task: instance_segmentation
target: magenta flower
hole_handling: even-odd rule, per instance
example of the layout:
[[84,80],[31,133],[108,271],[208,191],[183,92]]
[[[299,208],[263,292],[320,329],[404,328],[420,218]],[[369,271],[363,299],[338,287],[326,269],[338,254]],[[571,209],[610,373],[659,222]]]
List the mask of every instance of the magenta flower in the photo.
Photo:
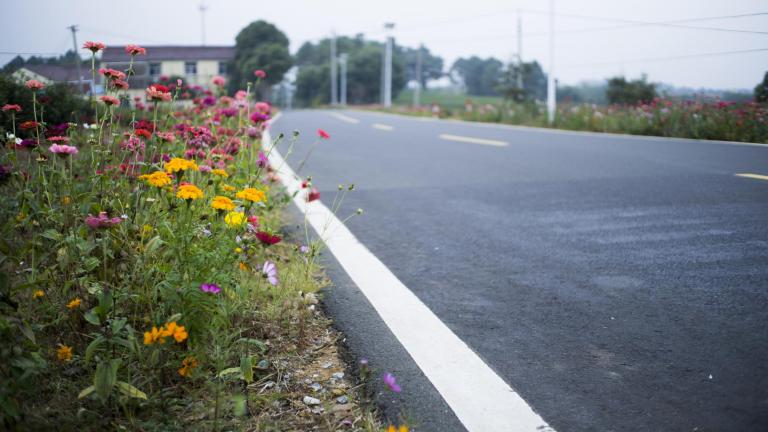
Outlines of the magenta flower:
[[277,269],[275,263],[272,262],[268,260],[263,264],[262,273],[263,277],[267,279],[269,283],[274,286],[278,285],[279,281],[277,277]]
[[266,75],[265,71],[258,69],[260,70],[255,70],[254,73],[255,76],[261,79],[263,79],[267,76]]
[[85,221],[88,226],[93,229],[109,228],[118,224],[122,222],[122,218],[118,217],[109,218],[106,212],[100,212],[98,217],[93,216],[89,214]]
[[264,153],[260,151],[258,157],[257,165],[261,168],[265,168],[268,164],[268,160]]
[[202,283],[200,286],[201,291],[208,293],[217,294],[221,291],[220,287],[219,287],[215,284]]
[[318,136],[323,139],[327,139],[326,140],[330,138],[330,136],[326,131],[322,129],[318,129],[317,132]]
[[62,156],[67,155],[74,155],[78,153],[78,149],[76,147],[63,144],[62,145],[58,144],[52,144],[49,149],[51,152]]
[[383,380],[386,386],[392,391],[396,393],[402,392],[401,391],[401,387],[397,384],[396,379],[391,373],[386,373],[383,378]]

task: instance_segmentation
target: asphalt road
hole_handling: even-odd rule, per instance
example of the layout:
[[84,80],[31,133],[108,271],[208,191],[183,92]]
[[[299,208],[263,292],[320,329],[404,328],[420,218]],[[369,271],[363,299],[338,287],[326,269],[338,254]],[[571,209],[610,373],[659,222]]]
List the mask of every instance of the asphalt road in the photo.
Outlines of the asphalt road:
[[[320,127],[333,137],[321,143],[300,174],[312,175],[325,203],[331,203],[338,184],[356,183],[357,189],[346,198],[340,217],[363,207],[365,215],[348,221],[349,229],[452,330],[473,349],[557,431],[768,431],[768,181],[734,176],[736,172],[768,175],[768,147],[689,141],[560,132],[412,118],[356,111],[287,111],[273,127],[273,133],[300,130],[304,134],[288,160],[295,170]],[[329,271],[337,287],[326,294],[326,306],[347,336],[352,355],[368,357],[374,367],[397,373],[405,390],[399,395],[383,394],[385,414],[406,417],[421,430],[462,430],[460,424],[362,297],[329,256]],[[489,141],[482,143],[440,139],[443,134]]]

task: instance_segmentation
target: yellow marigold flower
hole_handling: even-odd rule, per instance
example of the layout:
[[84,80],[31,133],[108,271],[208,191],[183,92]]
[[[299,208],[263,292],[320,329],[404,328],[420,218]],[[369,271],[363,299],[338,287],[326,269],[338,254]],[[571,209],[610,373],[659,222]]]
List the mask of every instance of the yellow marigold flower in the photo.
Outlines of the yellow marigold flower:
[[182,367],[178,371],[179,375],[183,377],[188,377],[192,370],[198,366],[198,362],[194,356],[190,356],[185,358],[182,362]]
[[81,299],[77,298],[73,298],[66,306],[66,307],[72,310],[78,308],[81,304]]
[[238,247],[234,249],[234,252],[239,254],[243,252],[243,249],[239,247]]
[[193,200],[203,198],[204,194],[202,190],[200,190],[197,186],[190,184],[186,184],[179,186],[176,196],[179,198],[187,200]]
[[249,269],[246,263],[242,262],[240,262],[239,265],[240,270],[247,271]]
[[138,179],[145,180],[149,185],[157,187],[162,187],[167,185],[171,183],[171,179],[167,173],[163,171],[156,171],[151,174],[140,175]]
[[246,188],[236,194],[236,197],[242,199],[247,200],[253,202],[258,202],[263,201],[267,198],[264,192],[258,189],[254,188]]
[[220,177],[224,178],[228,178],[229,176],[229,175],[225,170],[221,169],[214,169],[210,172],[213,174]]
[[61,201],[63,205],[67,206],[71,204],[71,197],[69,196],[66,196],[62,197]]
[[241,225],[245,222],[246,218],[244,212],[237,212],[233,211],[226,214],[224,220],[227,225],[231,227],[237,227]]
[[155,326],[153,326],[150,332],[144,332],[144,345],[151,345],[157,342],[164,343],[164,340],[159,329]]
[[153,227],[151,225],[147,224],[144,224],[142,228],[142,233],[143,235],[147,235],[149,234],[153,231]]
[[66,345],[60,344],[59,343],[59,347],[56,352],[56,353],[58,360],[62,361],[63,362],[67,362],[71,360],[72,356],[72,348]]
[[389,425],[386,432],[407,432],[410,430],[409,429],[406,425],[402,425],[397,428],[393,425]]
[[230,211],[234,209],[235,205],[233,201],[229,198],[224,196],[215,196],[211,203],[211,207],[217,210],[223,210]]
[[188,335],[186,331],[184,326],[180,326],[175,322],[169,322],[165,327],[162,332],[164,337],[169,337],[171,336],[179,343],[187,339]]
[[237,189],[233,186],[226,184],[222,184],[222,189],[227,192],[231,192]]
[[32,298],[34,299],[38,299],[44,297],[45,293],[41,290],[37,290],[33,293]]
[[167,173],[182,171],[191,170],[197,171],[199,168],[194,160],[188,160],[180,158],[172,158],[170,161],[165,163],[164,167]]

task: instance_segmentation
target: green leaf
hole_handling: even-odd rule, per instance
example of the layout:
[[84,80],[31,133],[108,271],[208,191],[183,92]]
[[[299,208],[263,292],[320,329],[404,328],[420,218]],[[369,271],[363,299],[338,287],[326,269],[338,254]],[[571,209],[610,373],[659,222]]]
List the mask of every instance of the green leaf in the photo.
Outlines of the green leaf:
[[22,334],[26,337],[33,343],[35,343],[35,336],[33,331],[30,325],[26,322],[22,322],[18,324],[18,326]]
[[242,374],[243,378],[246,382],[250,384],[253,380],[253,365],[251,356],[242,356],[240,362],[240,367]]
[[100,326],[101,324],[99,317],[97,314],[96,308],[92,308],[94,309],[89,310],[84,314],[84,318],[90,323],[97,326]]
[[62,237],[62,235],[57,231],[53,229],[49,229],[47,230],[40,235],[43,237],[52,240],[57,241],[55,242],[61,241]]
[[99,266],[100,262],[98,258],[92,257],[87,257],[83,262],[82,267],[85,272],[89,272],[93,270]]
[[89,395],[95,391],[96,389],[97,388],[93,385],[90,386],[84,389],[79,393],[78,398],[79,399],[81,399]]
[[217,376],[221,378],[222,377],[229,375],[236,374],[241,375],[241,368],[239,367],[231,367],[233,368],[228,368],[221,371],[219,373]]
[[117,318],[111,321],[112,334],[118,334],[123,328],[126,324],[128,319],[124,318]]
[[97,368],[94,378],[94,385],[96,389],[96,392],[103,401],[106,401],[110,395],[116,382],[117,372],[119,368],[121,361],[120,359],[112,359],[108,361],[100,363]]
[[117,381],[116,384],[117,387],[120,392],[129,397],[147,400],[147,396],[146,394],[130,384],[123,381]]
[[92,357],[95,352],[106,340],[104,336],[100,335],[90,343],[86,349],[85,354],[85,360],[86,364],[89,363]]
[[263,353],[265,353],[268,349],[268,347],[265,342],[262,341],[257,339],[249,338],[242,338],[238,340],[238,342],[248,344],[254,346],[258,349]]
[[153,254],[164,244],[164,242],[159,236],[155,236],[147,242],[145,249],[145,251],[148,255],[152,255]]

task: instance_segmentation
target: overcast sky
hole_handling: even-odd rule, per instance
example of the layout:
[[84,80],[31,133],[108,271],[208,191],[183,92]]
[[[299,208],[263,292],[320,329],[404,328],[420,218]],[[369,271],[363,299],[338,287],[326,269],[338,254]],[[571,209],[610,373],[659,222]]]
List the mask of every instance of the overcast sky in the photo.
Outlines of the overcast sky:
[[[652,81],[669,83],[679,86],[753,89],[768,68],[768,51],[706,56],[697,55],[768,48],[768,15],[679,22],[674,26],[637,25],[637,22],[665,22],[768,12],[766,0],[556,0],[556,37],[555,76],[563,83],[602,79],[616,74],[637,77],[646,72]],[[541,0],[502,1],[498,0],[451,1],[439,0],[332,0],[316,1],[206,0],[206,40],[209,45],[233,44],[238,31],[253,20],[264,19],[277,25],[290,38],[292,53],[304,42],[320,39],[332,31],[344,35],[363,33],[373,39],[383,39],[383,22],[396,22],[395,36],[398,44],[416,46],[422,42],[449,65],[458,57],[474,55],[510,60],[517,50],[517,10],[522,9],[523,36],[522,53],[524,60],[538,59],[548,70],[548,2]],[[62,53],[73,45],[67,25],[79,24],[78,45],[87,40],[96,40],[111,44],[199,44],[201,40],[199,0],[132,0],[119,2],[108,0],[0,0],[4,37],[0,39],[0,64],[6,64],[16,52]],[[623,19],[631,22],[612,21],[601,18]],[[710,29],[696,29],[679,26],[706,27]],[[742,30],[737,32],[716,29]],[[682,59],[668,58],[690,56]]]

